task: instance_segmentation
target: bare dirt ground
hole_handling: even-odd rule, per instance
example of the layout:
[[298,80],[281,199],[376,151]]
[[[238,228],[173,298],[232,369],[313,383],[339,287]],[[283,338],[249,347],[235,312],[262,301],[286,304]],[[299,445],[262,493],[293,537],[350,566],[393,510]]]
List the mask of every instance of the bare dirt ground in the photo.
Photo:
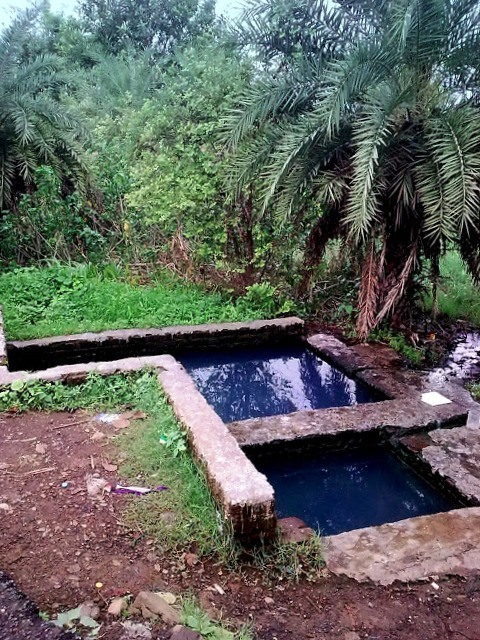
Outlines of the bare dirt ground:
[[[122,624],[108,618],[106,608],[113,597],[142,590],[169,591],[176,594],[195,593],[210,615],[241,625],[249,620],[260,640],[355,640],[366,638],[373,640],[480,640],[480,576],[437,580],[439,589],[428,583],[385,588],[327,576],[316,582],[267,584],[260,573],[251,571],[238,575],[211,561],[190,566],[180,558],[158,554],[154,542],[124,524],[122,514],[130,498],[111,494],[93,499],[87,495],[86,475],[96,473],[109,480],[116,480],[114,466],[115,450],[108,440],[92,441],[92,427],[83,414],[54,414],[1,415],[0,431],[0,567],[41,611],[52,615],[90,601],[100,608],[100,621],[105,622],[99,637],[116,640],[124,634]],[[18,621],[23,605],[15,604],[11,590],[0,587],[0,639],[60,637],[47,634],[21,635]],[[153,639],[168,638],[169,630],[160,624],[153,628]],[[102,430],[107,436],[114,431],[112,426],[102,425]],[[215,583],[226,592],[222,596],[212,588]]]

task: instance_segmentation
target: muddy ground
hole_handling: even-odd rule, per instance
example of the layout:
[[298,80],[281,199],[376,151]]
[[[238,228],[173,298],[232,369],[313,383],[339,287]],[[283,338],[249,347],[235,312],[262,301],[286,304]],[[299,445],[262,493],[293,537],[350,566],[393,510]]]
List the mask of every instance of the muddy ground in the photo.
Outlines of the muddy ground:
[[[210,561],[190,566],[180,558],[159,555],[153,541],[124,525],[123,514],[128,498],[111,494],[92,498],[87,493],[86,477],[96,473],[109,480],[117,480],[114,465],[116,453],[108,438],[115,431],[112,425],[101,425],[107,439],[92,441],[93,427],[85,414],[45,414],[3,415],[0,422],[0,567],[41,611],[51,616],[90,600],[100,608],[100,620],[105,623],[99,636],[107,640],[117,640],[125,633],[121,623],[108,619],[105,608],[113,597],[142,590],[169,591],[176,594],[195,593],[211,615],[238,625],[251,621],[257,638],[264,640],[356,640],[366,638],[373,640],[480,640],[480,576],[436,580],[438,589],[431,582],[385,588],[327,576],[314,583],[289,584],[283,581],[268,585],[260,573],[249,570],[241,575],[229,573],[225,568]],[[10,590],[0,586],[0,639],[31,638],[20,634],[18,622],[19,611]],[[153,639],[167,638],[170,630],[158,624],[153,630]],[[32,639],[49,637],[47,633],[35,635],[32,627]],[[223,596],[214,589],[213,584],[221,585]],[[16,605],[17,613],[9,617]]]

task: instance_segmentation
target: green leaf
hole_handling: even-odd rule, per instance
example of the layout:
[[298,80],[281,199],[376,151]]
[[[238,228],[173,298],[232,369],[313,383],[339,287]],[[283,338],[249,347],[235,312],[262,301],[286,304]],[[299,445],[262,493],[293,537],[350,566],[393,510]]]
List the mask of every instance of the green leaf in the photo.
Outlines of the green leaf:
[[12,392],[13,391],[18,392],[22,391],[25,387],[25,383],[23,381],[19,380],[15,380],[11,385]]

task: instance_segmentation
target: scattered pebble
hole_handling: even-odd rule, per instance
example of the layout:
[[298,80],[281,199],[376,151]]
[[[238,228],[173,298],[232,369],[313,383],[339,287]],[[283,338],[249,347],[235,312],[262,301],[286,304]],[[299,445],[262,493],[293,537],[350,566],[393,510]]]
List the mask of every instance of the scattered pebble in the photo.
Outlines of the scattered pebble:
[[171,605],[175,604],[176,600],[177,600],[176,596],[172,593],[168,592],[158,592],[158,594],[167,604]]
[[225,592],[223,588],[219,585],[215,583],[213,586],[215,590],[220,595],[225,595]]

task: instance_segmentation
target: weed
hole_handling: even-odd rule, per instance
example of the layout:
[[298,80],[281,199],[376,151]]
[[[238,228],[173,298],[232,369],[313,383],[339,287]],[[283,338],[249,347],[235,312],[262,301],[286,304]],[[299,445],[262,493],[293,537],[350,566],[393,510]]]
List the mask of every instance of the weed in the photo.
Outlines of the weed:
[[118,408],[132,405],[136,403],[136,392],[140,392],[146,379],[144,374],[137,374],[103,377],[96,374],[89,374],[85,382],[80,385],[67,385],[59,382],[49,383],[34,380],[26,382],[16,381],[11,385],[0,389],[0,411],[55,410],[75,410],[81,408],[89,409]]
[[476,381],[478,382],[474,382],[467,385],[467,388],[475,401],[480,402],[480,382]]
[[426,354],[426,349],[423,347],[416,347],[409,343],[403,334],[395,332],[387,328],[380,329],[376,329],[371,335],[369,339],[373,342],[382,342],[386,343],[406,359],[412,366],[417,367],[421,366],[424,362]]
[[239,310],[247,315],[251,315],[252,311],[263,317],[272,317],[276,315],[290,313],[295,310],[295,303],[291,300],[282,296],[276,288],[266,281],[248,286],[244,297],[239,299],[238,306]]
[[250,626],[246,625],[236,632],[230,631],[226,629],[218,623],[212,622],[208,616],[194,598],[184,598],[182,604],[181,620],[184,625],[192,629],[201,635],[206,640],[254,640]]
[[78,631],[78,627],[83,631],[88,629],[90,630],[86,637],[92,638],[97,637],[100,630],[100,624],[89,616],[83,613],[82,605],[73,609],[59,613],[53,623],[55,625],[61,628],[69,629],[74,633]]
[[269,580],[293,580],[297,582],[302,578],[314,581],[324,565],[322,543],[320,536],[314,534],[311,538],[301,543],[293,542],[286,542],[278,538],[260,546],[253,548],[251,552],[251,561],[253,566],[261,570]]
[[[218,555],[224,559],[231,553],[232,536],[209,490],[202,470],[195,464],[185,446],[185,442],[172,411],[158,388],[155,396],[146,398],[147,402],[140,402],[137,406],[148,413],[149,418],[119,438],[117,444],[126,454],[127,458],[120,471],[126,477],[139,479],[146,484],[166,484],[171,490],[161,495],[150,494],[140,501],[131,501],[126,517],[127,521],[158,542],[159,546],[170,551],[182,551],[195,541],[199,555]],[[170,444],[164,444],[165,433]]]

